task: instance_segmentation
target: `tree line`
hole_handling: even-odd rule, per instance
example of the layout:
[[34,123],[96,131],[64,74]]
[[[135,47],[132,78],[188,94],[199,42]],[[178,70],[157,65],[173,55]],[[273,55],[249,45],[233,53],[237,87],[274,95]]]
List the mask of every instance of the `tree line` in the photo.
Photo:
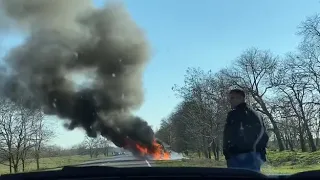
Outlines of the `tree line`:
[[73,155],[90,155],[91,158],[95,158],[102,154],[107,157],[114,149],[110,146],[111,142],[102,137],[96,138],[91,138],[87,137],[79,144],[71,148],[63,149],[58,146],[50,145],[50,141],[55,137],[54,124],[52,124],[46,119],[42,109],[27,109],[18,103],[15,103],[8,99],[4,98],[0,98],[0,164],[7,166],[10,173],[22,171],[32,162],[36,162],[36,168],[38,171],[41,167],[40,159],[46,157],[70,156]]
[[0,163],[5,165],[9,167],[10,172],[18,172],[19,166],[23,166],[22,167],[23,172],[26,164],[26,160],[31,157],[37,162],[37,168],[40,168],[39,162],[41,151],[43,146],[53,135],[53,131],[48,127],[44,121],[44,116],[43,112],[39,109],[32,109],[34,110],[27,109],[7,99],[3,98],[0,101]]
[[300,150],[304,152],[310,151],[311,152],[316,151],[320,145],[320,73],[320,15],[318,14],[306,18],[298,27],[297,35],[301,37],[301,42],[295,51],[280,56],[273,53],[268,50],[259,49],[254,47],[248,48],[233,61],[232,65],[217,72],[205,71],[199,68],[188,68],[185,75],[184,83],[182,86],[174,85],[173,90],[182,101],[174,110],[170,115],[161,121],[161,125],[156,134],[158,138],[169,144],[175,150],[179,152],[197,152],[199,156],[202,155],[210,159],[212,152],[215,159],[219,159],[222,147],[222,135],[227,113],[230,109],[227,95],[232,88],[239,88],[245,91],[247,96],[247,103],[263,115],[270,139],[268,149],[281,151],[288,150],[293,151]]

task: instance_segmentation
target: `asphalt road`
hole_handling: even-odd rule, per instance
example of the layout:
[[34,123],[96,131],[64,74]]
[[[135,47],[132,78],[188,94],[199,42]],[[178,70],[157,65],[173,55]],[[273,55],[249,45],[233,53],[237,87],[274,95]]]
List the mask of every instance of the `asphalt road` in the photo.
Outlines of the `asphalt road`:
[[105,159],[100,160],[90,161],[83,163],[77,166],[103,166],[122,167],[150,167],[155,166],[155,162],[154,160],[140,159],[139,159],[135,157],[130,154],[126,155],[119,155],[105,158]]
[[[102,166],[121,167],[149,167],[156,166],[155,160],[149,159],[140,159],[134,156],[130,153],[125,155],[120,155],[108,157],[104,159],[98,160],[90,161],[76,165],[79,166]],[[171,151],[171,156],[170,161],[176,161],[178,160],[187,159],[187,158],[180,154],[175,152]]]

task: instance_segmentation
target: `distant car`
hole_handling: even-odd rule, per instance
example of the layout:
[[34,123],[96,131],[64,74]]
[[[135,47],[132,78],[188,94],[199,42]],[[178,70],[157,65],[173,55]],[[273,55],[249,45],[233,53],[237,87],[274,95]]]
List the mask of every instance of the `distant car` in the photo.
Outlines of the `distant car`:
[[113,152],[114,157],[115,156],[124,155],[127,153],[123,152]]
[[167,152],[171,153],[171,148],[170,150],[171,147],[167,144],[160,140],[156,138],[156,142],[160,144],[165,152]]

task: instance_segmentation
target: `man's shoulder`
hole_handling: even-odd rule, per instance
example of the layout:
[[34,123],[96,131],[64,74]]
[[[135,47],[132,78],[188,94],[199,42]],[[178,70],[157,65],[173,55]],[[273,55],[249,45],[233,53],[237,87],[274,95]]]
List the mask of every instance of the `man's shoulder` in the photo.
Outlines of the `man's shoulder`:
[[228,112],[228,116],[234,115],[237,116],[239,115],[239,112],[241,114],[246,111],[249,110],[246,106],[245,108],[239,108],[233,109]]
[[247,112],[248,115],[249,113],[249,119],[253,122],[258,122],[263,124],[263,121],[262,114],[260,113],[256,110],[251,107],[248,107]]
[[246,106],[243,110],[250,113],[253,113],[258,116],[261,114],[252,107],[253,106],[247,105]]
[[235,112],[235,109],[231,109],[228,113],[228,115],[233,114],[231,113]]
[[235,116],[234,115],[238,112],[234,109],[233,109],[229,111],[227,115],[227,117]]
[[251,107],[248,107],[248,112],[249,112],[258,117],[259,117],[263,116],[256,110]]
[[244,117],[240,114],[243,114],[238,111],[240,110],[234,109],[232,111],[231,109],[228,113],[227,118],[227,123],[232,124],[234,124],[234,122],[238,122],[243,119],[241,118]]

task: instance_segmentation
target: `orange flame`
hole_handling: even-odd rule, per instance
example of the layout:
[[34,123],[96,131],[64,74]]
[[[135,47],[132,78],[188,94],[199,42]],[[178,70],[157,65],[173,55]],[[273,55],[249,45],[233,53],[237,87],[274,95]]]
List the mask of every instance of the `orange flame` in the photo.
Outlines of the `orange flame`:
[[151,155],[155,160],[166,160],[170,159],[170,153],[165,151],[165,149],[159,144],[154,139],[151,150],[139,144],[135,144],[136,148],[140,153],[143,156],[147,155]]

